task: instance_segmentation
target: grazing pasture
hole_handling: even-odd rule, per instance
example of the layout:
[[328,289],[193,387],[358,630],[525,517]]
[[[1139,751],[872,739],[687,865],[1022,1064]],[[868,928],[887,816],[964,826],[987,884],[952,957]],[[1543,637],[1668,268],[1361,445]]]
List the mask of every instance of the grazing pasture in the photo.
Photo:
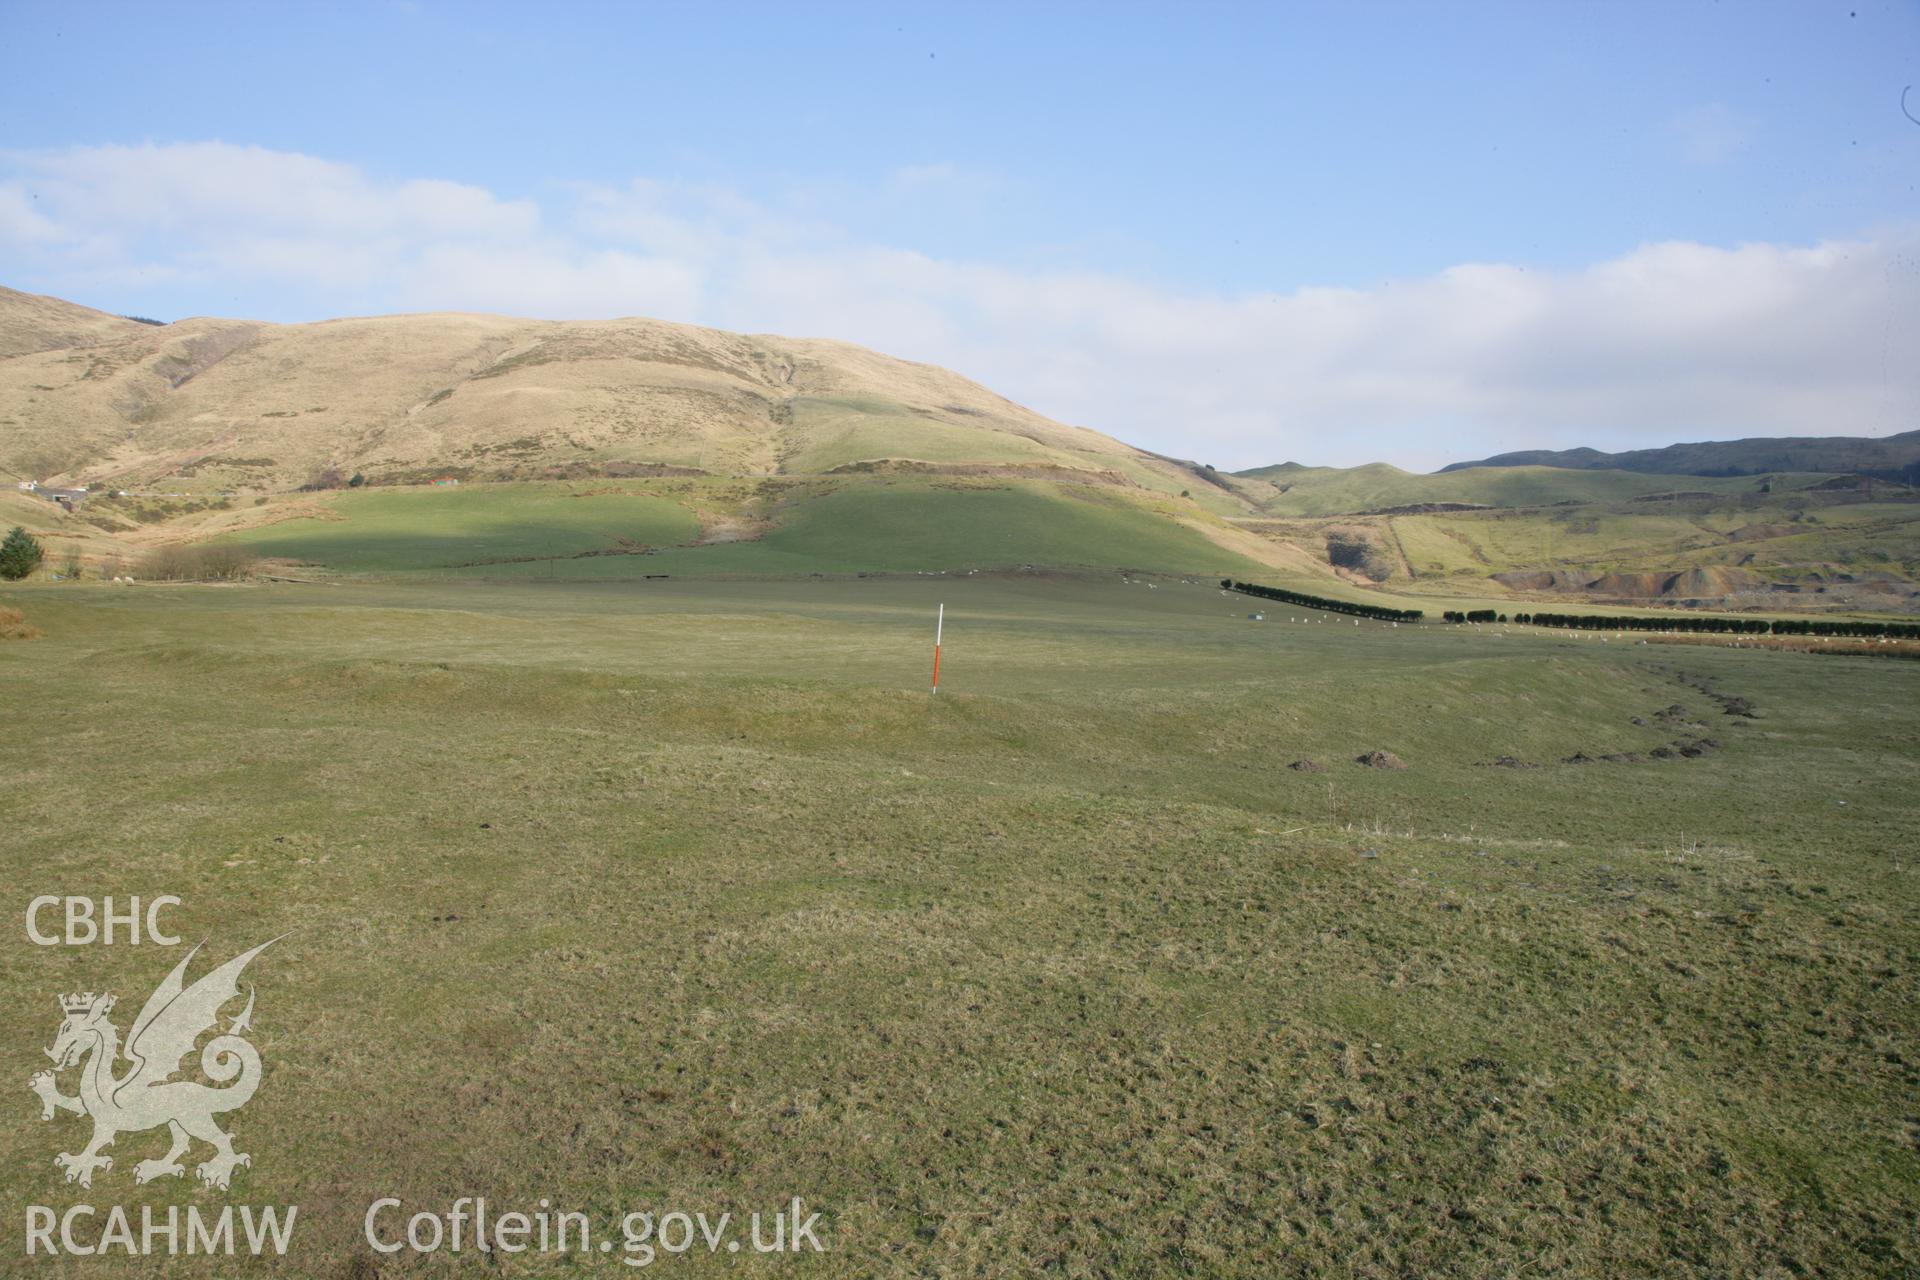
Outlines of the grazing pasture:
[[880,480],[815,479],[765,482],[679,479],[395,489],[326,496],[319,516],[255,526],[227,535],[227,540],[269,556],[314,563],[333,570],[430,576],[607,579],[665,574],[784,576],[1119,564],[1158,572],[1258,573],[1263,567],[1169,517],[1164,501],[1101,486],[961,478]]
[[588,552],[692,541],[699,535],[699,519],[685,506],[668,498],[619,493],[573,493],[559,486],[527,484],[459,488],[409,487],[330,494],[319,515],[258,526],[230,540],[265,556],[317,561],[346,572],[369,572],[481,565],[530,557],[557,558]]
[[[359,1235],[374,1197],[443,1212],[459,1195],[524,1209],[544,1198],[603,1224],[630,1210],[767,1211],[797,1195],[822,1212],[824,1253],[781,1261],[662,1257],[675,1274],[922,1275],[1904,1275],[1920,1266],[1919,1050],[1919,665],[1484,626],[1392,625],[1226,595],[1210,580],[989,573],[949,579],[25,586],[0,592],[42,634],[0,647],[0,864],[22,893],[178,894],[177,930],[221,958],[290,930],[249,972],[266,1081],[232,1128],[255,1164],[237,1173],[233,1200],[302,1207],[285,1275],[553,1274],[553,1259],[375,1257]],[[71,1203],[51,1156],[78,1140],[78,1118],[41,1125],[27,1085],[69,989],[114,989],[129,1014],[176,958],[162,949],[16,947],[0,990],[0,1022],[20,1087],[0,1140],[0,1198],[13,1205]],[[90,1196],[165,1207],[207,1198],[180,1179],[133,1187],[129,1170],[165,1139],[127,1135]],[[101,1274],[229,1275],[217,1263],[105,1261]],[[948,609],[941,691],[926,693],[934,608]],[[437,537],[487,539],[486,519],[452,503]],[[294,555],[327,541],[320,524],[263,528]],[[398,539],[365,540],[359,563],[401,568]],[[1370,751],[1392,752],[1406,769],[1362,768]]]

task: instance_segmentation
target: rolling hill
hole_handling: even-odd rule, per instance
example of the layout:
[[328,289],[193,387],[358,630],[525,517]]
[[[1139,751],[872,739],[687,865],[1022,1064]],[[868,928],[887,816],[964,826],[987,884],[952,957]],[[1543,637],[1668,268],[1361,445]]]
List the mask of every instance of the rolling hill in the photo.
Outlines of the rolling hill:
[[1344,469],[1287,464],[1238,473],[1235,478],[1263,514],[1240,519],[1241,526],[1327,562],[1351,581],[1369,581],[1397,592],[1482,599],[1585,597],[1611,603],[1659,602],[1739,608],[1826,607],[1910,610],[1920,605],[1920,495],[1907,486],[1850,475],[1802,473],[1707,477],[1526,465],[1478,467],[1421,475],[1379,463]]
[[951,372],[832,341],[742,335],[657,321],[543,322],[477,315],[408,315],[289,325],[199,318],[155,327],[0,288],[0,471],[46,483],[250,494],[284,492],[358,472],[375,484],[454,478],[501,481],[564,474],[818,475],[845,469],[990,470],[1221,500],[1224,492],[1183,466],[1089,430],[1053,422]]
[[1575,470],[1604,470],[1666,475],[1741,476],[1780,472],[1853,473],[1910,484],[1920,484],[1920,429],[1885,437],[1781,437],[1686,443],[1612,454],[1590,449],[1516,451],[1481,460],[1449,464],[1443,473],[1478,468],[1539,466]]
[[1236,573],[1325,571],[1295,552],[1228,523],[1253,508],[1211,473],[1039,415],[956,374],[834,341],[738,334],[644,319],[569,323],[440,313],[286,325],[199,318],[158,327],[15,291],[0,292],[0,476],[95,492],[71,514],[9,487],[5,511],[96,563],[156,541],[216,538],[347,571],[479,570],[624,576],[668,567],[636,556],[672,554],[673,572],[783,573],[1060,566]]
[[0,525],[23,524],[49,543],[49,565],[131,566],[153,545],[215,541],[336,573],[577,578],[752,576],[1061,568],[1236,575],[1357,598],[1664,600],[1736,607],[1913,608],[1920,574],[1920,505],[1906,487],[1818,471],[1702,476],[1648,472],[1652,464],[1734,466],[1728,459],[1806,461],[1891,464],[1906,437],[1874,442],[1873,457],[1831,441],[1738,442],[1617,456],[1568,456],[1568,465],[1519,464],[1520,455],[1422,476],[1381,463],[1342,469],[1289,464],[1225,474],[1048,419],[956,374],[835,341],[731,333],[646,319],[558,323],[469,314],[403,315],[288,325],[201,317],[159,326],[0,288],[0,479],[92,491],[69,510],[9,484],[0,489]]

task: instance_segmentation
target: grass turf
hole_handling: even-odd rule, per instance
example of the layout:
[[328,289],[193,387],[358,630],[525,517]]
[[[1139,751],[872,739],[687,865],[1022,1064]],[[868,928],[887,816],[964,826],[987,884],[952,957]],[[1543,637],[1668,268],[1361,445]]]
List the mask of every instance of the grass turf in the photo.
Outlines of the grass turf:
[[[796,1194],[827,1213],[827,1254],[790,1264],[796,1274],[1903,1274],[1916,1266],[1915,898],[1911,862],[1920,756],[1909,729],[1920,673],[1909,664],[1292,615],[1176,581],[984,576],[963,581],[18,589],[0,593],[45,635],[0,647],[0,763],[9,778],[0,856],[22,892],[180,893],[179,930],[222,955],[293,928],[256,972],[266,1084],[233,1126],[255,1158],[232,1198],[303,1206],[290,1275],[343,1274],[369,1260],[359,1219],[377,1194],[438,1210],[462,1193],[612,1216],[631,1207],[766,1209]],[[0,1025],[20,1047],[50,1040],[60,990],[108,987],[137,1002],[173,958],[152,948],[37,949],[16,938],[0,990]],[[25,1088],[0,1142],[0,1195],[12,1204],[71,1202],[49,1158],[77,1142],[81,1121],[39,1126]],[[128,1136],[90,1199],[169,1204],[197,1196],[174,1182],[133,1189],[126,1170],[160,1140]],[[1711,734],[1722,748],[1698,759],[1566,766],[1560,760]],[[924,693],[930,612],[949,606],[943,694]],[[1406,758],[1405,772],[1362,769],[1350,757],[1380,747]],[[1752,700],[1759,718],[1727,717],[1699,686]],[[500,1259],[503,1275],[549,1275],[553,1260]],[[670,1264],[691,1275],[735,1269],[698,1254]],[[181,1261],[152,1274],[231,1274]]]

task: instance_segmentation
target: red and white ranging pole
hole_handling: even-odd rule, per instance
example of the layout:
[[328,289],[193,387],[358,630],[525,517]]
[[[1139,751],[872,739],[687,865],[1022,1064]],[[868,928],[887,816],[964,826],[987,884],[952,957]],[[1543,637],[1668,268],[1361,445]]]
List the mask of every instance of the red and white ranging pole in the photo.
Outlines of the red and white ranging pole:
[[940,666],[941,645],[944,617],[944,603],[940,603],[937,615],[932,677],[932,693],[937,695]]

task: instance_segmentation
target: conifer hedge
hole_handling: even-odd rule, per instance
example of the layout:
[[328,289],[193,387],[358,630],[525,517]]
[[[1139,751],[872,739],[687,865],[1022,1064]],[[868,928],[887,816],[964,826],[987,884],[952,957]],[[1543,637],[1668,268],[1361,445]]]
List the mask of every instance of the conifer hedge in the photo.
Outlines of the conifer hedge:
[[1221,585],[1225,589],[1257,597],[1319,610],[1384,621],[1403,622],[1419,622],[1424,615],[1421,610],[1403,610],[1348,602],[1285,589],[1223,579]]
[[1920,639],[1920,624],[1892,623],[1854,620],[1794,619],[1769,621],[1764,619],[1677,615],[1656,616],[1608,615],[1583,615],[1552,613],[1524,613],[1514,615],[1514,622],[1539,626],[1590,630],[1669,631],[1697,633],[1761,635],[1806,635],[1839,637]]

